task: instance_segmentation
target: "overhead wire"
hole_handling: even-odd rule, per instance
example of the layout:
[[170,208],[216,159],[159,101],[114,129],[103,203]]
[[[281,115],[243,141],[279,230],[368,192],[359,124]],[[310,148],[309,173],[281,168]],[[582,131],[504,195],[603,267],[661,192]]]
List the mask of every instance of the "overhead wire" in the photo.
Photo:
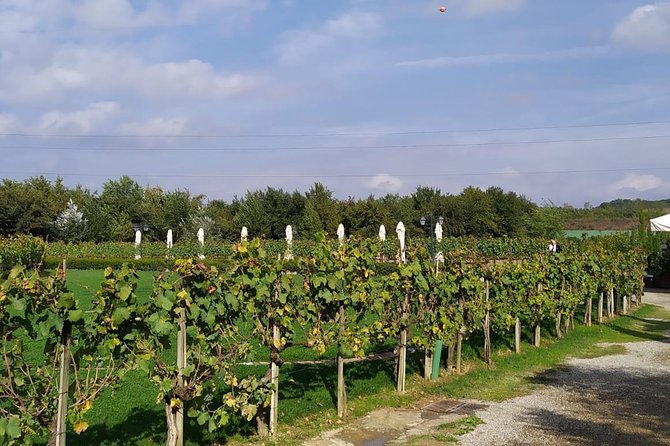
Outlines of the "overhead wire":
[[617,122],[586,124],[508,127],[497,127],[473,129],[440,129],[418,130],[390,131],[331,132],[307,133],[265,133],[197,134],[166,135],[152,134],[73,134],[26,132],[1,132],[0,136],[11,137],[79,138],[170,138],[174,139],[221,138],[269,138],[292,137],[327,137],[350,136],[384,136],[407,135],[441,134],[476,133],[523,131],[558,130],[615,127],[625,127],[645,125],[651,125],[670,124],[670,120],[651,120],[645,121]]
[[[161,178],[189,178],[193,179],[204,178],[229,179],[266,178],[279,179],[322,178],[371,178],[380,175],[379,173],[370,174],[366,173],[346,174],[169,174],[135,173],[108,174],[95,173],[37,172],[0,172],[0,175],[30,175],[53,176],[102,177],[119,176]],[[587,174],[648,171],[670,171],[670,167],[657,167],[610,168],[604,169],[577,169],[555,170],[521,171],[459,172],[427,173],[387,173],[387,175],[403,178],[424,177],[429,177],[433,178],[446,177],[491,176],[520,176],[566,174]]]
[[441,143],[407,144],[363,145],[317,146],[289,146],[267,147],[139,147],[108,147],[102,146],[98,147],[82,146],[34,146],[0,145],[0,150],[11,150],[15,149],[26,150],[65,151],[133,151],[139,152],[146,151],[202,151],[225,152],[241,151],[245,152],[262,151],[313,151],[393,149],[427,149],[498,146],[517,145],[533,145],[569,143],[639,140],[668,139],[670,135],[640,135],[636,136],[599,137],[591,138],[550,139],[540,140],[504,141],[471,142],[465,143]]

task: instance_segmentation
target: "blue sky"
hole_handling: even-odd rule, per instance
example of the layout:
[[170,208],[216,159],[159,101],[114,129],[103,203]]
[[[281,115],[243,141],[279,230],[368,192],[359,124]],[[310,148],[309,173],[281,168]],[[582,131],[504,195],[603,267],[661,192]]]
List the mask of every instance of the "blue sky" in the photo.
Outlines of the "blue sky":
[[3,0],[0,11],[0,177],[21,180],[35,175],[62,176],[66,184],[100,190],[104,181],[128,174],[141,184],[206,194],[210,199],[228,199],[265,186],[304,191],[319,180],[340,197],[411,193],[418,185],[439,187],[445,193],[458,194],[465,186],[498,186],[524,195],[539,204],[549,202],[579,206],[619,198],[670,198],[670,1],[585,0],[195,0],[183,1],[81,0]]

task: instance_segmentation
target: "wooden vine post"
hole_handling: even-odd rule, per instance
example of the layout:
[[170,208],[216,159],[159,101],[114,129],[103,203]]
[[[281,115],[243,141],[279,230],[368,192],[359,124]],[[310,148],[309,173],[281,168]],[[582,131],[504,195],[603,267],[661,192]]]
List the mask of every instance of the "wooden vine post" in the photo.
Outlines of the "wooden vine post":
[[[339,326],[337,352],[337,374],[338,390],[337,395],[338,417],[343,419],[346,415],[347,407],[346,386],[344,374],[344,358],[342,354],[343,345],[343,341],[346,325],[345,306],[342,300],[339,308],[338,319]],[[344,226],[340,224],[337,230],[338,239],[340,250],[340,255],[343,255],[342,250],[344,243],[344,234],[345,236]],[[344,283],[342,284],[339,295],[341,300],[345,295]],[[342,263],[340,269],[343,278],[345,277],[344,266]]]
[[[186,366],[187,343],[186,340],[186,315],[185,310],[182,306],[180,310],[179,327],[177,343],[177,362],[178,374],[177,383],[180,388],[184,386],[183,371]],[[184,442],[184,403],[182,403],[177,409],[175,420],[176,436],[176,446],[183,446]]]
[[584,322],[586,326],[591,326],[592,324],[592,304],[593,306],[592,298],[593,297],[589,296],[586,301],[585,313],[584,318]]
[[270,405],[270,419],[269,424],[270,432],[272,435],[276,434],[278,425],[279,393],[278,385],[279,383],[279,357],[277,345],[279,345],[281,339],[280,328],[277,322],[273,322],[273,342],[271,348],[272,352],[271,363],[271,376],[270,376],[273,386]]
[[433,356],[433,352],[428,345],[425,349],[424,362],[424,381],[429,381],[431,378],[432,368]]
[[[398,350],[397,390],[400,395],[405,394],[406,368],[407,346],[407,327],[402,325],[400,335],[400,344]],[[403,264],[406,262],[405,243],[405,228],[403,223],[399,222],[396,229],[398,235],[400,247],[398,259],[399,263]],[[405,294],[402,309],[402,319],[406,321],[409,305],[409,298],[407,294]]]
[[[397,389],[398,393],[403,394],[405,393],[406,364],[407,346],[407,327],[403,326],[400,335],[400,340],[398,364],[398,374]],[[405,319],[407,315],[407,308],[409,304],[409,300],[407,295],[405,295],[403,305],[403,319]]]
[[521,322],[519,317],[517,316],[515,319],[515,353],[520,354],[521,352],[520,344],[521,342]]
[[608,317],[610,318],[614,317],[615,313],[615,299],[614,290],[612,287],[609,291],[608,296]]
[[[535,325],[534,330],[534,346],[536,347],[540,347],[541,343],[541,324],[539,320]],[[543,288],[542,289],[542,284],[538,284],[537,287],[538,293],[541,293]]]
[[600,292],[598,301],[597,318],[597,322],[600,324],[604,323],[603,322],[604,302],[604,292]]
[[345,329],[345,309],[344,305],[340,305],[339,312],[339,337],[338,342],[337,365],[337,372],[338,390],[337,395],[338,413],[338,417],[342,418],[346,416],[347,407],[345,382],[344,373],[344,359],[341,352],[342,346],[342,340]]
[[[60,369],[58,399],[58,405],[56,423],[56,427],[55,442],[56,446],[65,446],[66,442],[66,421],[68,405],[69,372],[70,362],[70,347],[71,325],[69,321],[65,321],[61,333],[60,346],[61,350],[60,357]],[[63,268],[63,274],[66,275],[67,271],[67,262],[64,258],[62,266]]]
[[[562,338],[561,323],[562,315],[561,311],[560,306],[556,309],[555,324],[555,330],[557,339],[561,339]],[[563,279],[561,286],[561,292],[560,296],[562,301],[563,295],[563,293],[565,285],[565,280]]]
[[484,320],[484,359],[486,364],[489,365],[491,364],[491,349],[490,326],[490,312],[488,306],[489,306],[490,288],[490,283],[488,279],[485,282],[485,300],[486,310]]
[[453,342],[453,340],[448,346],[448,351],[447,355],[446,368],[448,374],[450,374],[454,372],[454,362],[455,346]]
[[462,326],[458,333],[457,337],[456,354],[456,373],[461,375],[462,344],[464,335],[466,330],[465,326]]
[[[439,365],[442,345],[442,341],[438,340],[435,344],[435,348],[433,350],[427,345],[425,349],[424,362],[424,380],[429,381],[432,379],[436,379],[439,374]],[[435,278],[439,277],[439,269],[440,257],[442,253],[435,254]],[[437,374],[434,378],[433,376],[433,369],[435,369]]]

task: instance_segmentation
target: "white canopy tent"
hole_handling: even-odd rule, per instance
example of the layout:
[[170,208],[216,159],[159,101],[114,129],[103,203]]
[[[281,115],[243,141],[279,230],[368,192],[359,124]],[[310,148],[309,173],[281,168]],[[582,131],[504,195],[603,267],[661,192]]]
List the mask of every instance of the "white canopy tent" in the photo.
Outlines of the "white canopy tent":
[[659,232],[665,231],[666,232],[670,232],[670,213],[650,220],[651,230]]

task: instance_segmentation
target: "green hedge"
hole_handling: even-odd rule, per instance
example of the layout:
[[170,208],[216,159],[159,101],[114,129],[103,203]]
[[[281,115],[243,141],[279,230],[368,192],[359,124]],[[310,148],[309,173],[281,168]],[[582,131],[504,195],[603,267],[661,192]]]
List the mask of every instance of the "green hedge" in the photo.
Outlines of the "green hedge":
[[21,265],[32,266],[40,264],[45,254],[45,244],[41,238],[25,235],[20,235],[8,238],[0,238],[0,268],[4,269],[9,268],[15,265]]

